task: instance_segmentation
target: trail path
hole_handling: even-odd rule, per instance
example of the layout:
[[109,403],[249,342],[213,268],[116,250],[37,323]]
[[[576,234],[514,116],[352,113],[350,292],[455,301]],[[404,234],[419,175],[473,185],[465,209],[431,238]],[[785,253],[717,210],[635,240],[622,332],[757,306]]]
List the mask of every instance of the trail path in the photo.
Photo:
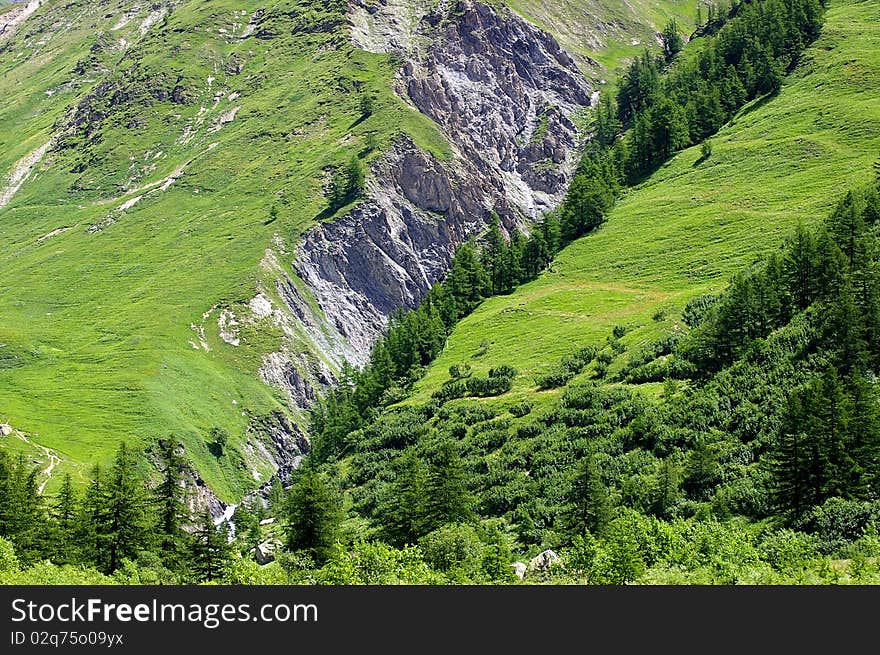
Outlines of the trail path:
[[48,460],[48,466],[40,473],[46,477],[38,488],[37,493],[41,496],[45,488],[52,476],[54,469],[62,460],[55,452],[48,448],[34,443],[27,438],[21,431],[14,430],[15,435],[24,442],[42,453]]

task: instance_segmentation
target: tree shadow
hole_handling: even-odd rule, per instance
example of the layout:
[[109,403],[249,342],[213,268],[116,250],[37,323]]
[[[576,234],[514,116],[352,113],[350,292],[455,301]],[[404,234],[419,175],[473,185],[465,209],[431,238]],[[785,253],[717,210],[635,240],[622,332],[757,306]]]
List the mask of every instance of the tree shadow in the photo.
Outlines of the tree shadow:
[[363,114],[353,122],[348,128],[348,130],[352,130],[353,129],[365,121],[371,115],[367,114]]
[[[743,117],[762,107],[779,94],[779,88],[762,96],[757,100],[748,105],[737,114],[734,118]],[[732,124],[733,120],[729,123]]]

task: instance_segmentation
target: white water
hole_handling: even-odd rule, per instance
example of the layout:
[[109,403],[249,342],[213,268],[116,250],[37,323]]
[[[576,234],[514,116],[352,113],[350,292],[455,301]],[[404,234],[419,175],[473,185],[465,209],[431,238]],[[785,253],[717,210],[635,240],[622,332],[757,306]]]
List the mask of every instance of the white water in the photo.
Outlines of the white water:
[[235,523],[231,520],[238,505],[234,504],[231,504],[226,507],[222,515],[214,519],[215,526],[219,527],[223,522],[227,522],[229,525],[229,539],[231,542],[235,534]]

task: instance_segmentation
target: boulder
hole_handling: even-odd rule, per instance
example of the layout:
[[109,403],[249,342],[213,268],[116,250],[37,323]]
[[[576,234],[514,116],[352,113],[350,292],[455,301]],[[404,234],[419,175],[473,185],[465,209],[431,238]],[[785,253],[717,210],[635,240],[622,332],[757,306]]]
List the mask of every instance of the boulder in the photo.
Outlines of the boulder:
[[548,549],[540,553],[529,562],[528,571],[542,572],[550,569],[555,564],[559,562],[559,556],[552,550]]
[[261,526],[273,524],[275,521],[275,517],[271,517],[261,520],[259,523]]
[[4,437],[9,435],[12,433],[12,429],[11,425],[7,424],[0,424],[0,436]]
[[527,570],[527,565],[522,562],[516,562],[510,565],[513,570],[515,574],[519,579],[523,579]]
[[255,550],[255,558],[258,564],[263,565],[268,564],[275,560],[275,553],[282,545],[280,541],[276,539],[270,539],[259,544]]

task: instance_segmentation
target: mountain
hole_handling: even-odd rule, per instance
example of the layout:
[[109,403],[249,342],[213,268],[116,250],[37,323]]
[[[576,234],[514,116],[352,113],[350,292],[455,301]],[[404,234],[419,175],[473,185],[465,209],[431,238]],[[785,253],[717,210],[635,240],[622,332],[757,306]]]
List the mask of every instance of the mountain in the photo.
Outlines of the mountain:
[[[818,38],[794,58],[778,88],[746,104],[707,142],[682,150],[626,187],[597,228],[566,246],[537,278],[505,294],[484,283],[481,302],[454,326],[434,362],[409,374],[419,378],[402,401],[398,387],[374,390],[420,325],[398,321],[353,390],[335,393],[323,408],[308,469],[322,472],[345,493],[347,550],[328,556],[334,564],[367,555],[361,540],[404,549],[415,542],[430,565],[465,580],[505,579],[503,572],[453,549],[464,543],[487,559],[501,547],[505,563],[519,558],[527,579],[591,583],[781,583],[876,582],[876,543],[880,450],[877,380],[880,356],[874,336],[880,324],[877,238],[880,233],[880,109],[872,91],[880,69],[875,26],[880,14],[871,2],[839,2],[828,7]],[[668,75],[713,58],[716,45],[727,48],[744,29],[734,12],[726,25],[682,53]],[[596,170],[617,156],[618,141],[606,151],[587,149],[582,171]],[[640,115],[624,138],[627,155],[637,148]],[[487,276],[495,265],[491,234],[481,259]],[[456,293],[453,281],[430,299],[443,310],[443,294]],[[362,398],[381,399],[364,413]],[[770,18],[774,2],[755,10]]]
[[[394,583],[759,584],[877,583],[880,506],[880,125],[877,3],[852,0],[753,0],[707,8],[691,36],[641,3],[386,3],[280,3],[272,8],[118,4],[119,12],[53,5],[6,30],[3,112],[31,130],[5,134],[10,171],[0,221],[10,247],[0,255],[0,384],[11,416],[0,424],[0,530],[4,581],[88,580],[142,583],[390,584]],[[683,7],[667,2],[660,14],[683,17]]]
[[[872,23],[876,16],[867,3],[838,2],[829,9],[820,39],[805,54],[776,97],[760,99],[748,105],[714,137],[711,157],[704,161],[698,146],[686,149],[637,186],[626,191],[601,229],[566,248],[541,278],[518,289],[515,293],[487,300],[455,329],[443,352],[416,387],[415,399],[423,400],[447,378],[449,365],[468,362],[476,375],[503,361],[520,370],[513,394],[532,395],[534,378],[548,372],[556,361],[580,345],[601,343],[617,324],[627,331],[621,341],[632,354],[680,325],[680,312],[691,297],[723,291],[731,276],[751,263],[756,257],[776,250],[799,222],[809,225],[824,219],[846,191],[870,180],[880,147],[880,116],[871,89],[878,72]],[[611,374],[628,360],[623,354],[608,367]],[[489,349],[479,348],[485,338]]]
[[[0,169],[6,177],[0,192],[0,398],[0,419],[12,434],[4,446],[42,461],[50,490],[67,471],[81,482],[90,463],[107,459],[121,440],[149,450],[171,433],[182,440],[193,467],[191,483],[229,502],[293,468],[306,448],[305,411],[326,386],[334,384],[345,361],[361,364],[393,309],[413,306],[445,271],[456,245],[483,230],[494,210],[508,230],[529,225],[561,200],[574,165],[583,113],[603,79],[671,14],[686,16],[694,3],[665,2],[643,13],[640,3],[621,21],[605,2],[584,15],[563,4],[523,3],[512,6],[474,3],[215,2],[105,2],[20,2],[0,16]],[[367,172],[363,189],[330,205],[330,187],[355,157]],[[542,27],[558,26],[563,43],[575,44],[577,32],[595,36],[569,53]],[[229,446],[217,457],[217,438]]]

